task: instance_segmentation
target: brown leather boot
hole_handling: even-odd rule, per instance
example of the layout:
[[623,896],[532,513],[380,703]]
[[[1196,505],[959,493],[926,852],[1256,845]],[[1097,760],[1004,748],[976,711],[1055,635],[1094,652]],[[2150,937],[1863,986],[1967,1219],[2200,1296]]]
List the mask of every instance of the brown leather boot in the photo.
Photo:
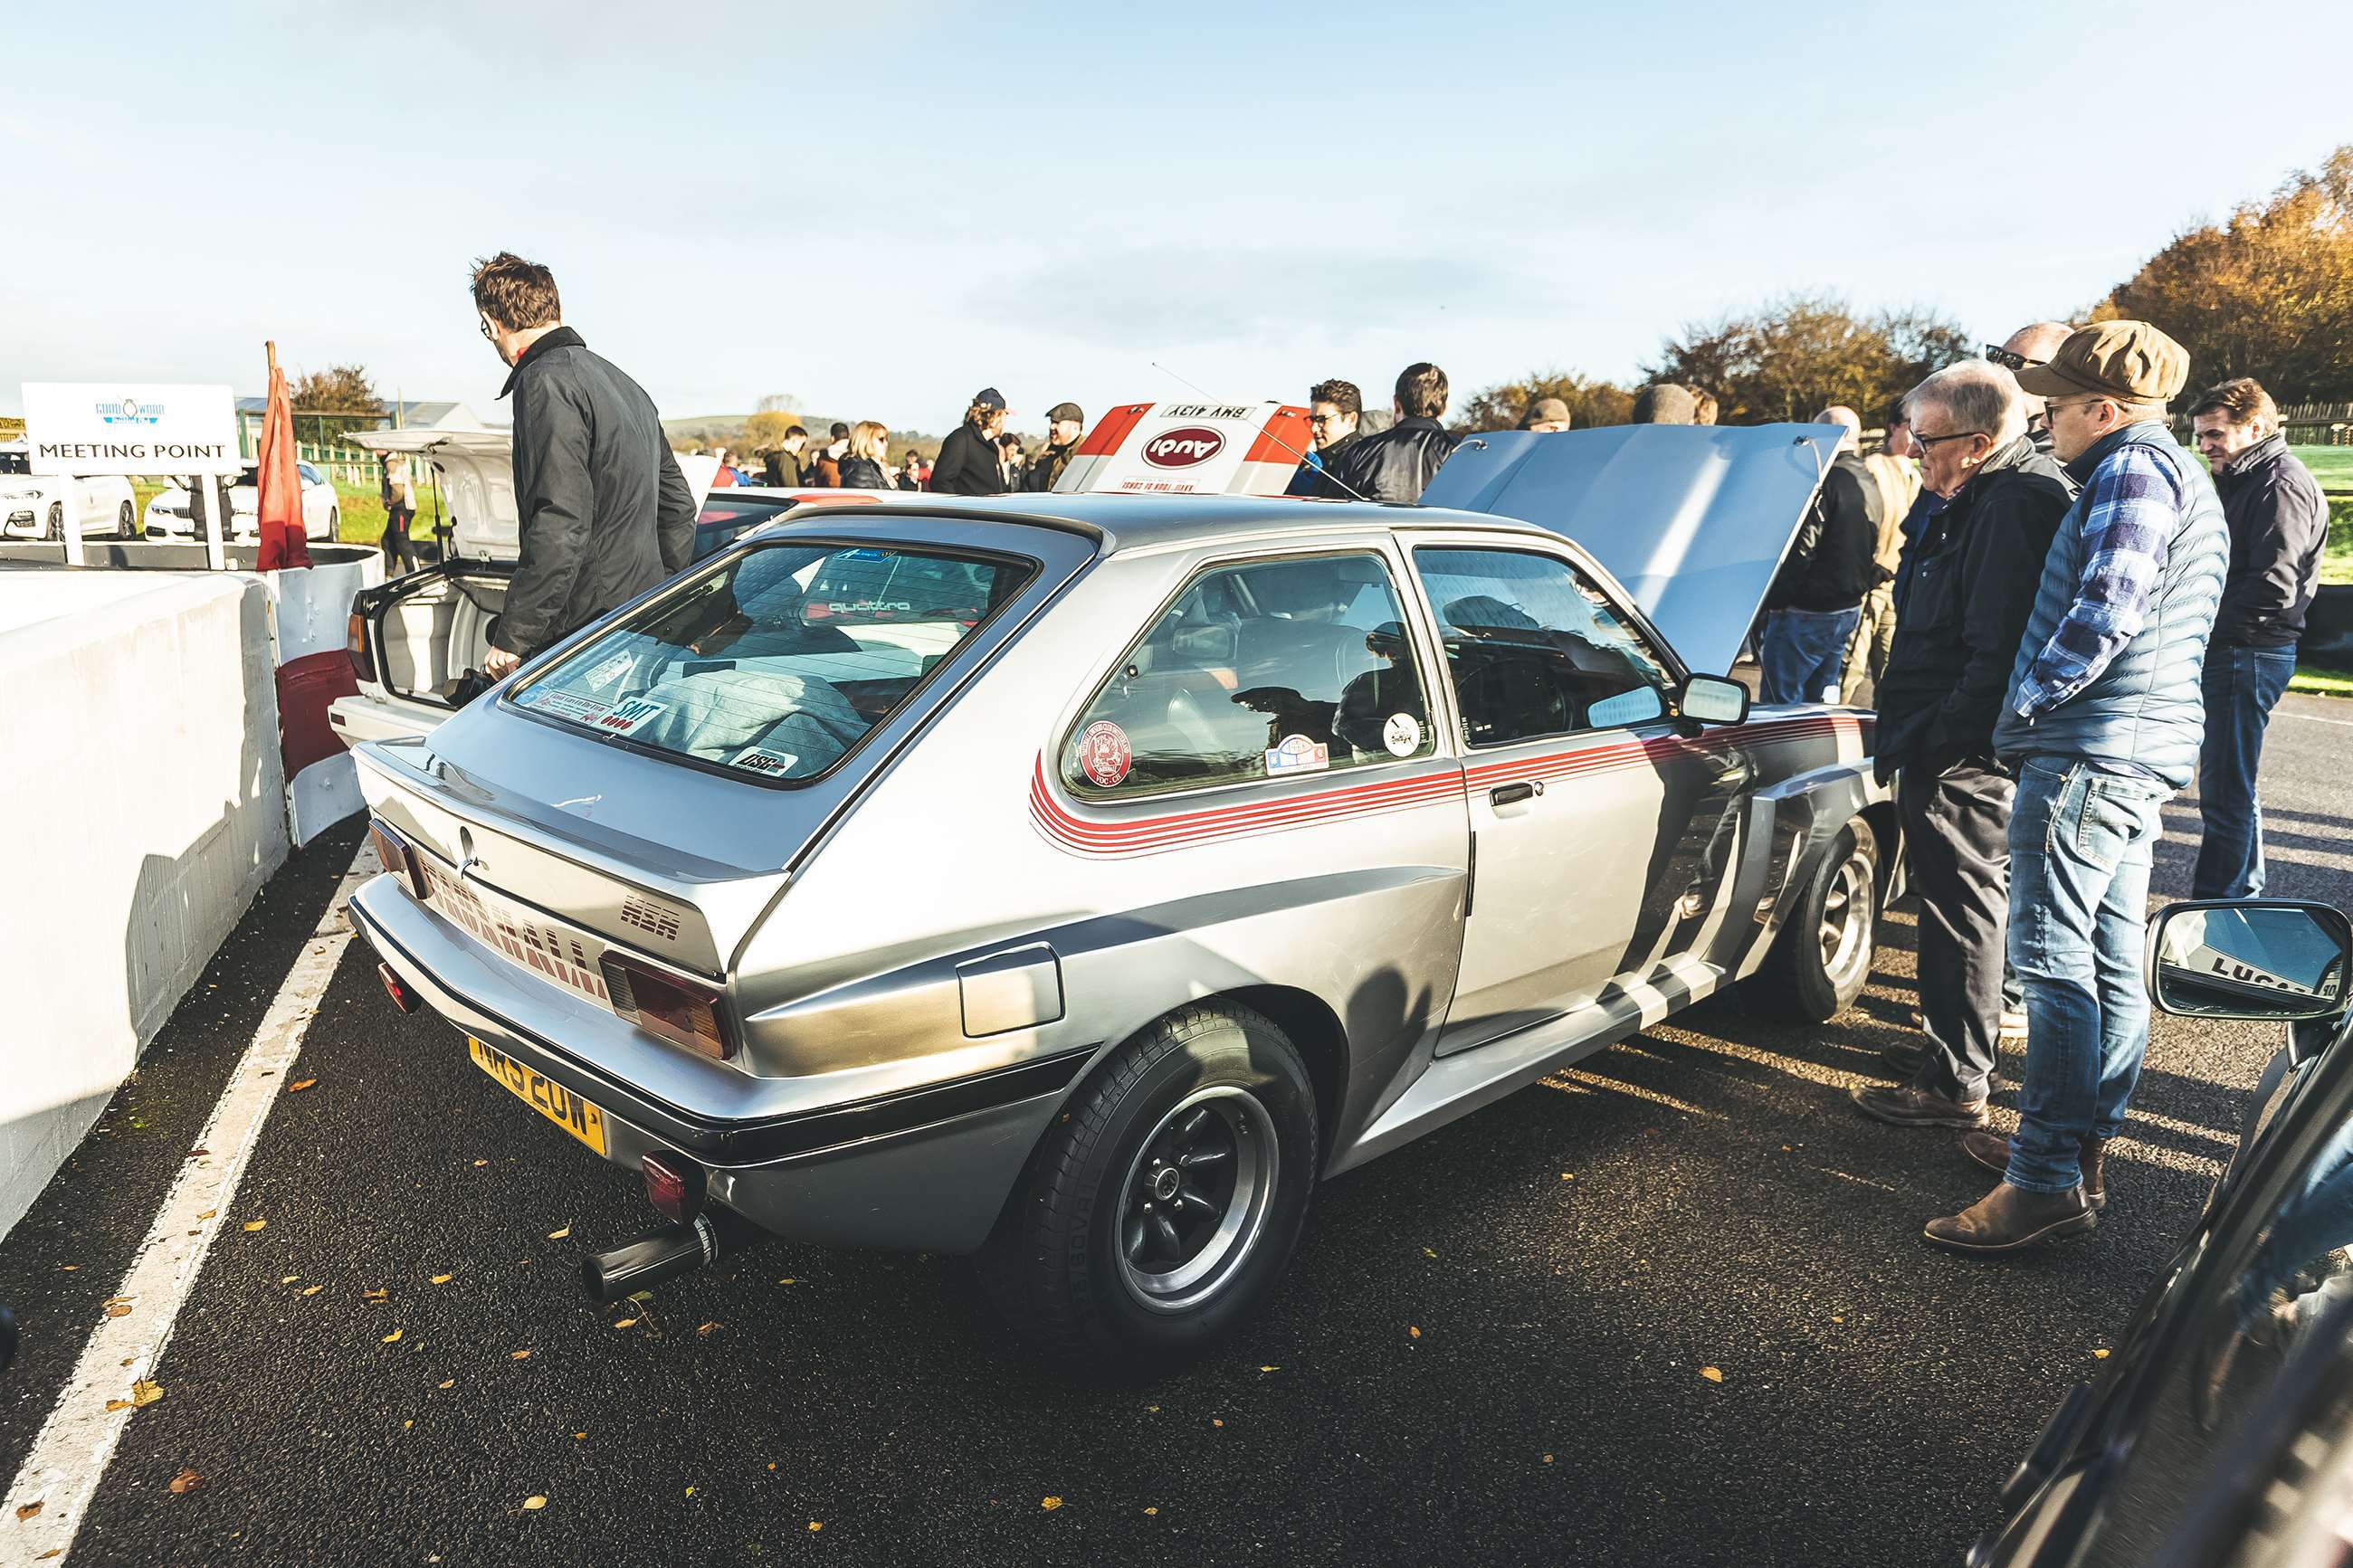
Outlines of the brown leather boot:
[[1929,1220],[1923,1232],[1928,1241],[1958,1251],[1989,1256],[2021,1251],[2050,1241],[2092,1230],[2098,1216],[2089,1208],[2080,1185],[2059,1194],[2042,1194],[2017,1187],[2005,1180],[1983,1199],[1958,1215]]
[[1887,1124],[1910,1127],[1981,1127],[1986,1122],[1986,1100],[1982,1098],[1969,1101],[1953,1100],[1913,1085],[1871,1086],[1851,1090],[1851,1098],[1862,1113]]
[[[2083,1182],[2082,1189],[2088,1207],[2096,1212],[2104,1210],[2107,1203],[2104,1171],[2105,1141],[2096,1135],[2087,1135],[2080,1148],[2079,1163]],[[1981,1131],[1965,1133],[1960,1142],[1961,1151],[1972,1161],[1998,1176],[2006,1176],[2009,1159],[2009,1138],[1998,1133]]]

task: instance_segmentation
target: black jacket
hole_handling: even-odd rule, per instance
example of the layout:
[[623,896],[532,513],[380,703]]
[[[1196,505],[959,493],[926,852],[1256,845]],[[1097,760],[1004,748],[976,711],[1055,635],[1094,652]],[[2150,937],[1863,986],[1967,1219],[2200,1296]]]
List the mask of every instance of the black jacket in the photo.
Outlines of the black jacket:
[[1346,499],[1351,493],[1369,500],[1414,503],[1461,440],[1432,418],[1417,416],[1400,420],[1388,430],[1361,438],[1327,455],[1323,494]]
[[1888,575],[1875,559],[1882,505],[1876,482],[1858,455],[1843,451],[1834,458],[1814,502],[1768,592],[1764,607],[1823,613],[1841,611],[1859,605],[1869,592]]
[[1048,492],[1052,490],[1075,451],[1078,443],[1074,440],[1070,446],[1058,446],[1049,443],[1030,463],[1025,480],[1025,488],[1031,492]]
[[2211,636],[2212,646],[2273,647],[2292,646],[2300,639],[2316,590],[2318,564],[2327,533],[2327,500],[2311,473],[2288,449],[2284,435],[2274,435],[2237,456],[2215,478],[2230,535],[2230,553],[2222,599]]
[[610,363],[588,350],[576,331],[561,326],[527,348],[499,395],[513,395],[513,481],[520,531],[520,557],[491,642],[525,658],[686,566],[692,557],[695,515],[692,494],[669,447],[654,405],[641,387]]
[[799,457],[778,447],[767,453],[764,460],[763,479],[767,486],[785,488],[800,488],[803,482]]
[[888,471],[872,458],[846,455],[839,463],[841,488],[858,488],[892,490],[897,487]]
[[1906,554],[1907,594],[1897,621],[1888,666],[1876,685],[1878,717],[1874,752],[1878,776],[1884,782],[1900,767],[1915,766],[1937,773],[1961,760],[1992,755],[1992,734],[2053,537],[2073,502],[2074,488],[2061,466],[2023,436],[1993,454],[1942,510],[1927,513]]
[[945,437],[934,466],[930,489],[934,493],[973,496],[999,494],[1004,492],[997,443],[967,421]]
[[1362,438],[1359,431],[1352,430],[1348,434],[1316,449],[1313,458],[1303,458],[1285,492],[1288,497],[1328,497],[1345,499],[1343,492],[1330,484],[1325,476],[1326,466],[1338,460]]

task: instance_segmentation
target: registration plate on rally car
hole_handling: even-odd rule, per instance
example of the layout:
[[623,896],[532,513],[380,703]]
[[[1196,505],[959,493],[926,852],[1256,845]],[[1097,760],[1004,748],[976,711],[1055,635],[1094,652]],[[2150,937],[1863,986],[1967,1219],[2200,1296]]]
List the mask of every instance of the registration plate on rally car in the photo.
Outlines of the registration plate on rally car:
[[470,1055],[474,1063],[514,1095],[601,1156],[607,1154],[605,1112],[562,1085],[470,1035],[468,1042]]

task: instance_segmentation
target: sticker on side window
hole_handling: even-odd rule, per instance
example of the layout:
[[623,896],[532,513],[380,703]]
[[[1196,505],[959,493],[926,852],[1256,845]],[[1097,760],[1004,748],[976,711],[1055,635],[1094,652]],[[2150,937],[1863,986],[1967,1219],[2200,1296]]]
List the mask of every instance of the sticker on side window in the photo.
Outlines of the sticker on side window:
[[799,761],[798,756],[754,745],[739,753],[732,760],[734,765],[757,773],[772,776],[787,776]]
[[594,723],[596,727],[607,732],[626,735],[633,732],[667,710],[666,704],[641,698],[632,698],[615,705]]
[[608,705],[565,690],[543,687],[527,692],[521,704],[532,710],[584,724],[597,725],[608,713]]
[[1293,734],[1284,737],[1278,744],[1264,753],[1266,773],[1271,777],[1327,769],[1329,762],[1329,745],[1316,742],[1303,735]]
[[1420,747],[1423,731],[1419,721],[1410,714],[1398,713],[1390,716],[1384,727],[1383,737],[1385,748],[1391,755],[1400,758],[1411,757]]
[[602,687],[613,683],[629,672],[636,663],[636,655],[624,649],[589,671],[585,679],[586,684],[592,687]]
[[1131,742],[1122,728],[1110,721],[1099,721],[1090,725],[1081,735],[1078,759],[1082,769],[1091,783],[1101,788],[1113,788],[1124,781],[1131,770],[1133,756]]

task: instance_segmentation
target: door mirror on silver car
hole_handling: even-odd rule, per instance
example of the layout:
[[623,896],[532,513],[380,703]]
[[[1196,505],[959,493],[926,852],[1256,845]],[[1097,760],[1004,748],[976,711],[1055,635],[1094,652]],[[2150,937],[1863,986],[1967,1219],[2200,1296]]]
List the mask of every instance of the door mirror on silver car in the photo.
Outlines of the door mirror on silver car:
[[2156,1005],[2168,1013],[2209,1018],[2291,1021],[2331,1017],[2346,1008],[2345,977],[2353,953],[2353,920],[2326,904],[2269,900],[2175,903],[2161,913],[2151,932],[2147,961],[2148,986]]
[[1750,694],[1746,687],[1735,680],[1719,677],[1694,674],[1687,677],[1676,693],[1676,710],[1685,721],[1705,724],[1737,724],[1745,721],[1749,712]]

